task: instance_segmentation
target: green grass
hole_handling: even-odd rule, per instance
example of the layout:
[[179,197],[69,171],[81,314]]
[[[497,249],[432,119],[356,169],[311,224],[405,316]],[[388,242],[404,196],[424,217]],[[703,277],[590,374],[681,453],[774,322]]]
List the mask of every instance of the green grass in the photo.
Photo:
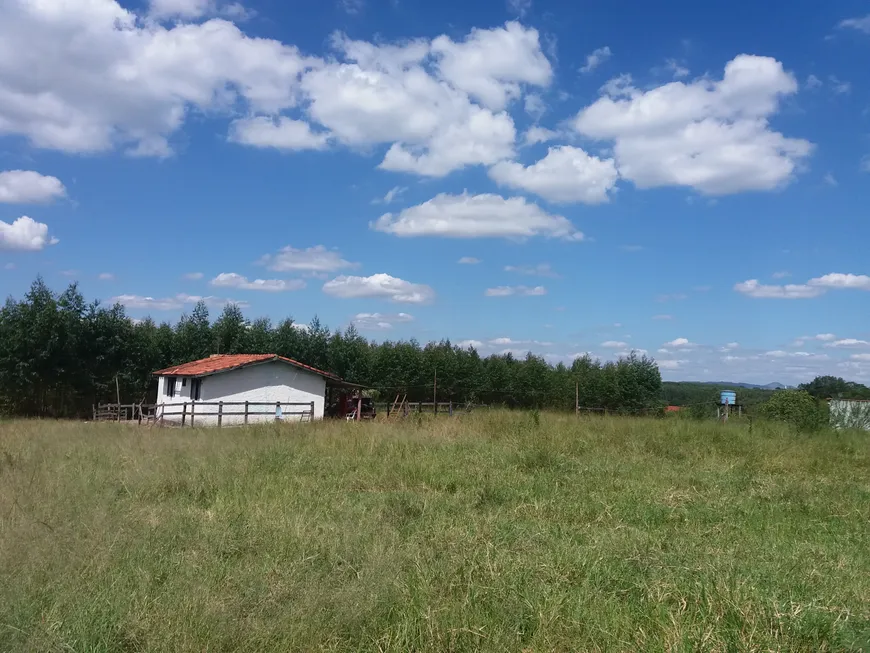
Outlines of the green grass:
[[744,426],[674,420],[584,419],[548,414],[497,413],[389,424],[328,423],[266,428],[185,431],[31,421],[0,422],[0,651],[870,651],[870,434],[795,434],[758,424],[751,435]]

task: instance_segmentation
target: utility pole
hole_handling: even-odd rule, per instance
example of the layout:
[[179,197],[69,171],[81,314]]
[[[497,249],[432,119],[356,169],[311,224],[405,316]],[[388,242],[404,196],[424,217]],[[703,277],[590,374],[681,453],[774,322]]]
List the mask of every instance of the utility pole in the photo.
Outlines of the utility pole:
[[121,408],[120,395],[118,375],[116,374],[115,378],[116,392],[116,396],[118,407],[117,421],[120,422],[121,420]]
[[575,381],[575,417],[579,415],[579,381]]
[[433,410],[436,415],[437,413],[437,366],[434,371],[433,392]]

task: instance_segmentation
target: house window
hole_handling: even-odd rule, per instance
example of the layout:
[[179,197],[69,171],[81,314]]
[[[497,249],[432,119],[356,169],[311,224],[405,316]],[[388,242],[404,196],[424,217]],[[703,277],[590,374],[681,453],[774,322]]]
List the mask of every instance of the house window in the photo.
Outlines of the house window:
[[191,385],[191,399],[196,400],[200,400],[202,380],[197,378],[192,380]]
[[166,377],[165,382],[164,390],[164,394],[169,397],[174,397],[175,393],[175,389],[176,377]]
[[182,378],[182,387],[186,387],[186,383],[187,379],[186,378]]

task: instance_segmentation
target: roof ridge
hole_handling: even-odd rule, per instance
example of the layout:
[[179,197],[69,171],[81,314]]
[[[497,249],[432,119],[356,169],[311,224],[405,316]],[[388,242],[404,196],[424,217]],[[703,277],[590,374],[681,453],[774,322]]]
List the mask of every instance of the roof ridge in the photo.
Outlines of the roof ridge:
[[342,380],[339,376],[305,364],[290,358],[271,353],[261,353],[257,354],[217,354],[204,358],[172,366],[153,372],[154,376],[202,376],[229,371],[257,363],[267,362],[271,360],[280,360],[284,362],[324,377],[336,380]]

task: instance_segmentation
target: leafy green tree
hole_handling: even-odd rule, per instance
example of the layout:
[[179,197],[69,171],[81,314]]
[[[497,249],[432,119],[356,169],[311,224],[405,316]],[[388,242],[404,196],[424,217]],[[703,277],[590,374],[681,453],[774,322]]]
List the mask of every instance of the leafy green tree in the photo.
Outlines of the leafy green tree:
[[174,363],[178,363],[205,358],[215,351],[216,345],[209,320],[209,311],[204,301],[199,300],[190,315],[182,315],[175,329],[176,345],[174,349]]
[[[296,324],[292,318],[286,318],[280,322],[272,334],[272,338],[274,353],[284,357],[305,362],[306,353],[303,349],[303,344],[305,336],[305,329]],[[254,352],[257,353],[273,353],[271,352]]]
[[858,383],[853,382],[849,382],[839,377],[829,376],[818,376],[811,382],[799,385],[799,389],[804,390],[817,399],[870,399],[870,388]]
[[251,323],[248,329],[246,342],[247,349],[247,353],[277,353],[277,349],[274,340],[275,340],[271,322],[268,318],[258,318]]
[[816,400],[806,390],[780,390],[773,393],[770,399],[760,407],[762,416],[768,419],[788,423],[798,430],[803,431],[814,431],[826,425],[828,421],[827,406]]
[[249,326],[239,306],[231,303],[226,305],[219,317],[212,326],[211,330],[216,344],[216,353],[229,354],[249,353],[248,332]]

